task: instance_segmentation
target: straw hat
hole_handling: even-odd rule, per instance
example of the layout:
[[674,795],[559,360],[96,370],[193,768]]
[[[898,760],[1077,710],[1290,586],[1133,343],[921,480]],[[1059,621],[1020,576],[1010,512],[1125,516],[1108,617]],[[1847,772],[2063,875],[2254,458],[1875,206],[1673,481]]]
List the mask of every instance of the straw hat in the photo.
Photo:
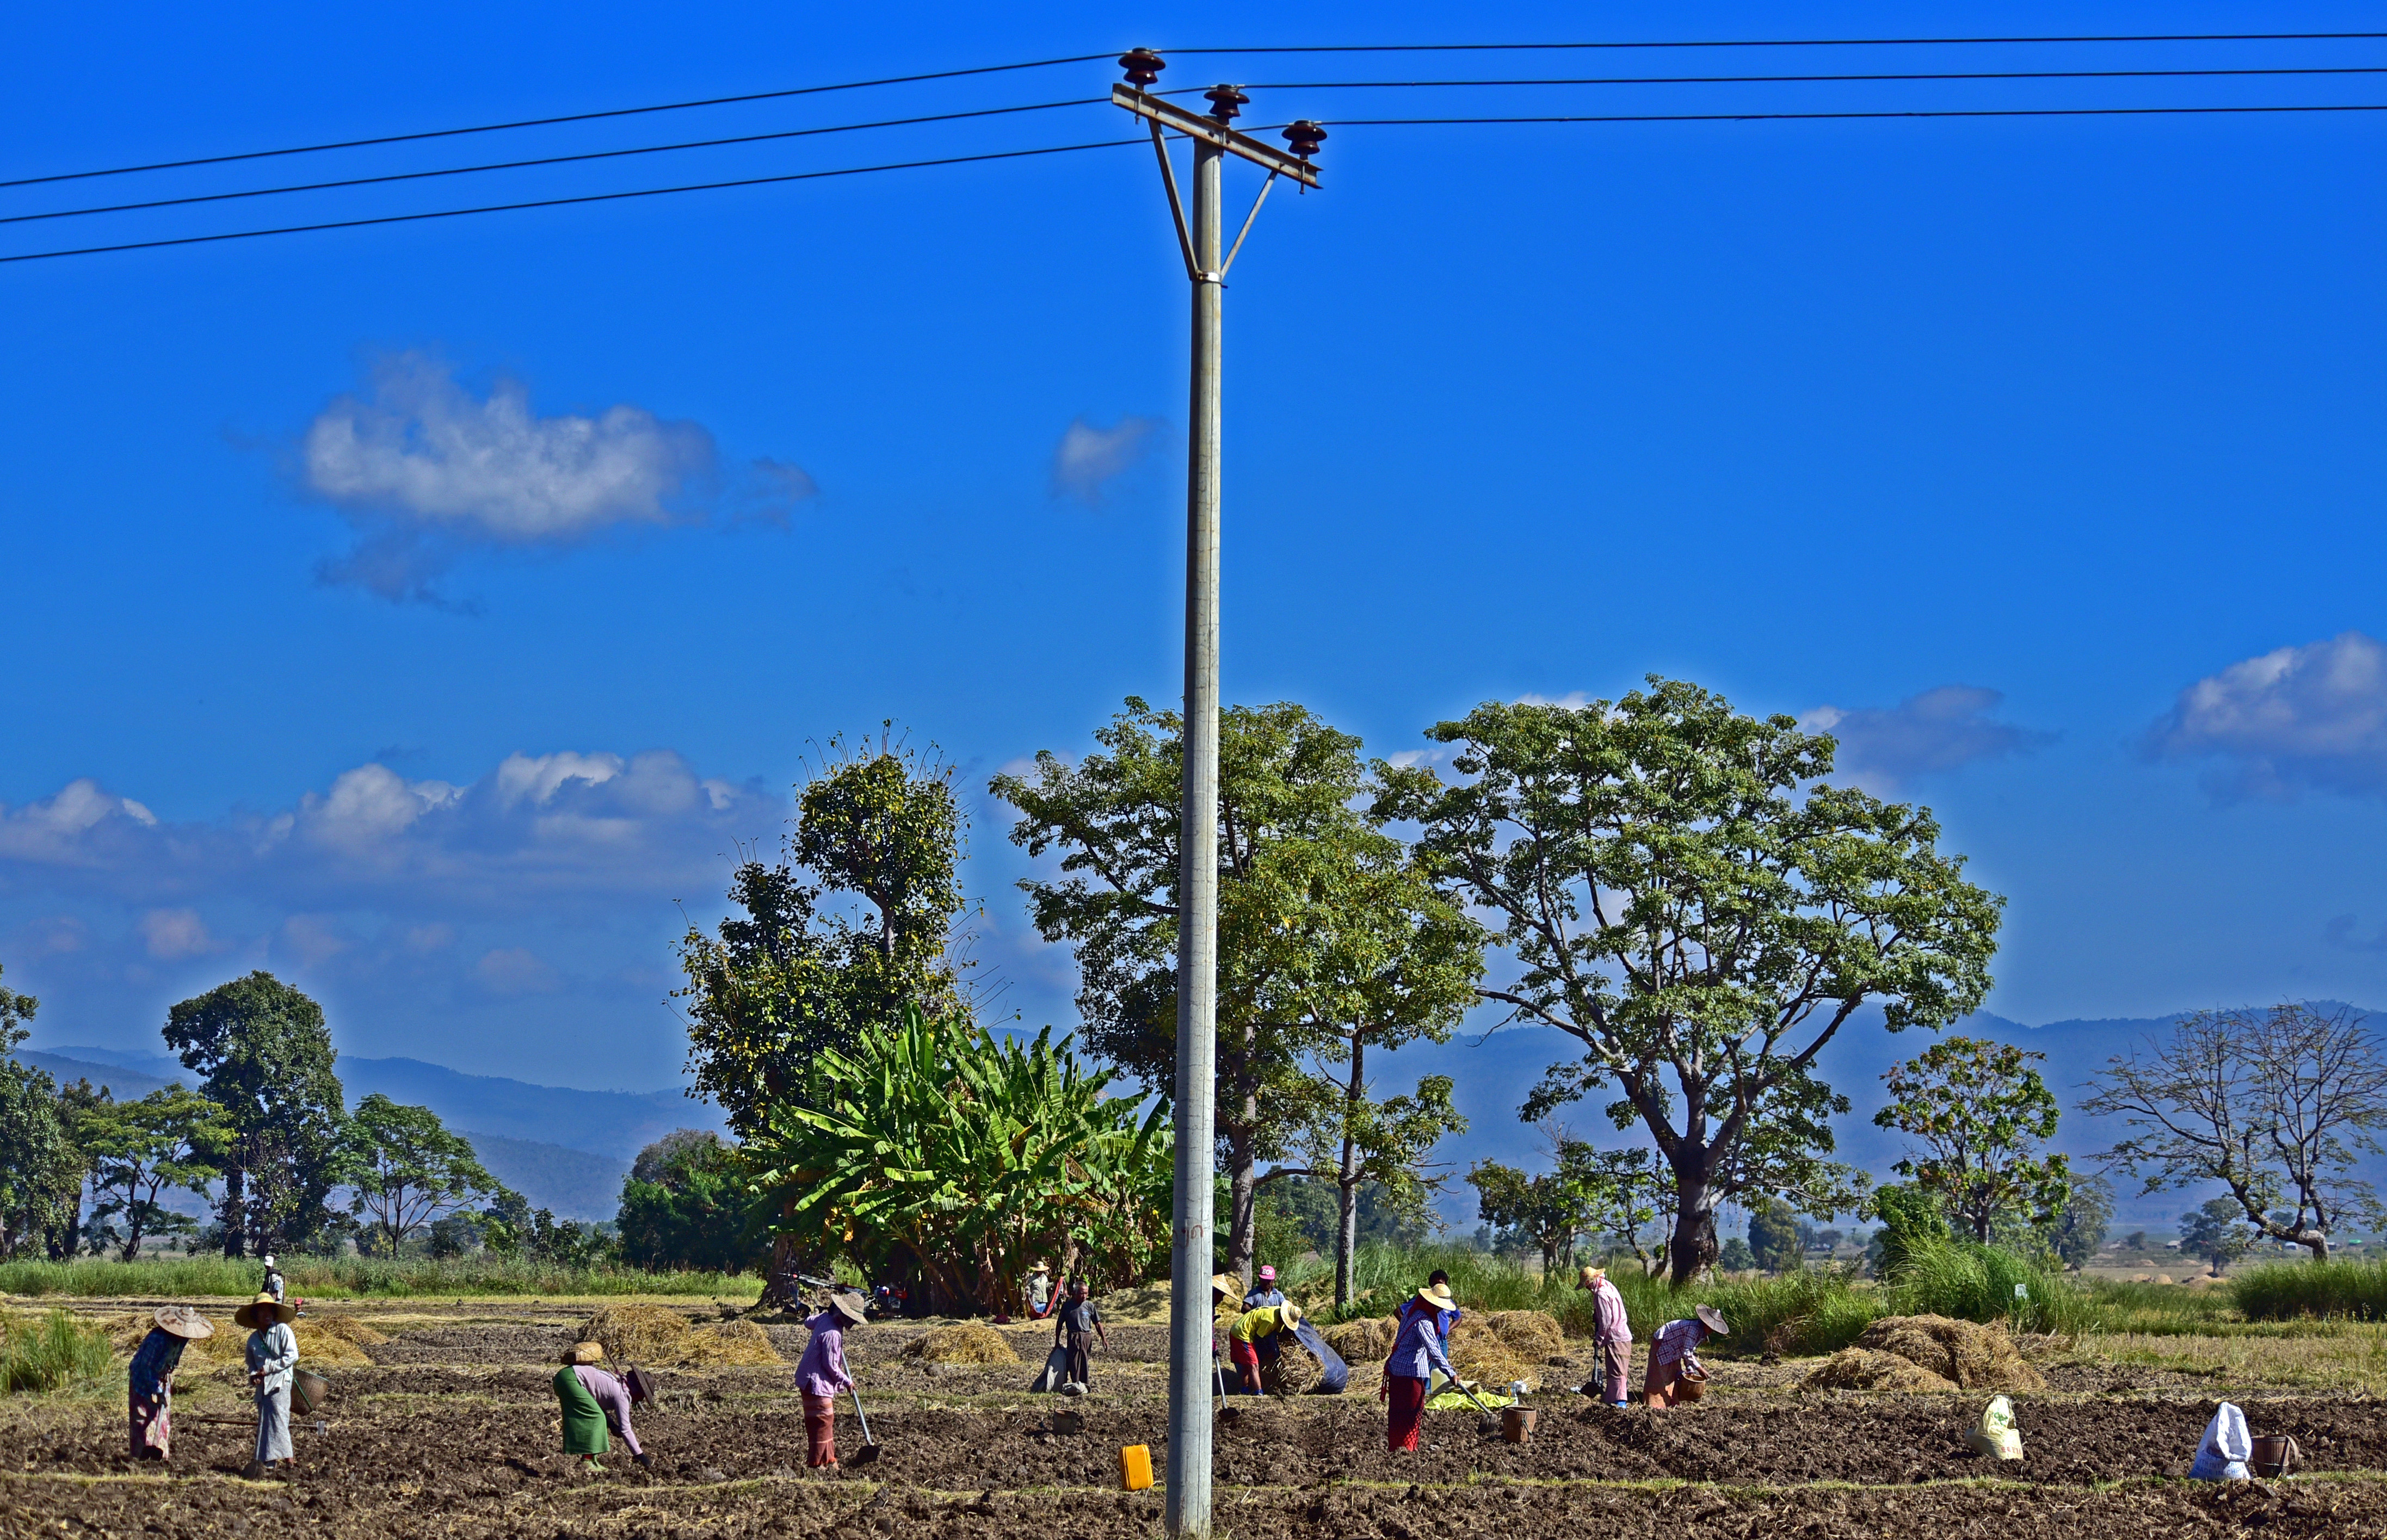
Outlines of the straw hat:
[[1278,1307],[1280,1322],[1283,1328],[1292,1329],[1299,1327],[1303,1320],[1303,1313],[1297,1306],[1289,1303]]
[[1439,1309],[1454,1308],[1455,1301],[1447,1288],[1438,1288],[1432,1285],[1419,1287],[1414,1297]]
[[1592,1266],[1585,1266],[1580,1269],[1576,1290],[1596,1290],[1600,1283],[1606,1281],[1607,1276],[1603,1269]]
[[1238,1283],[1231,1276],[1224,1273],[1213,1274],[1211,1285],[1214,1294],[1239,1297],[1242,1292]]
[[296,1319],[296,1307],[275,1299],[270,1293],[260,1292],[251,1303],[236,1311],[234,1318],[236,1324],[253,1330],[262,1330],[273,1323],[287,1323]]
[[1039,1260],[1030,1269],[1032,1273],[1041,1274],[1048,1274],[1051,1270],[1049,1264]]
[[575,1343],[565,1355],[563,1360],[568,1365],[596,1364],[601,1361],[604,1356],[604,1350],[600,1343],[593,1341]]
[[852,1325],[858,1326],[865,1323],[865,1301],[860,1294],[842,1293],[831,1295],[829,1307]]
[[201,1340],[213,1336],[214,1329],[211,1322],[195,1307],[170,1305],[158,1310],[153,1318],[157,1328],[175,1336],[187,1340]]
[[1695,1314],[1712,1334],[1719,1336],[1729,1336],[1730,1329],[1724,1317],[1711,1306],[1702,1305],[1696,1307]]

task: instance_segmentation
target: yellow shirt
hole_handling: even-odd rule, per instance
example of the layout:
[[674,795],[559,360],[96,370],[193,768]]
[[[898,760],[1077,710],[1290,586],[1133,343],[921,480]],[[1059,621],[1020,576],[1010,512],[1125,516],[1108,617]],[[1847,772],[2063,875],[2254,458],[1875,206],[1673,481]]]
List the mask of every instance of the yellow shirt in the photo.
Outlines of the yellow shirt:
[[1238,1317],[1229,1334],[1234,1340],[1249,1343],[1273,1335],[1281,1329],[1282,1324],[1277,1306],[1263,1306],[1244,1312]]

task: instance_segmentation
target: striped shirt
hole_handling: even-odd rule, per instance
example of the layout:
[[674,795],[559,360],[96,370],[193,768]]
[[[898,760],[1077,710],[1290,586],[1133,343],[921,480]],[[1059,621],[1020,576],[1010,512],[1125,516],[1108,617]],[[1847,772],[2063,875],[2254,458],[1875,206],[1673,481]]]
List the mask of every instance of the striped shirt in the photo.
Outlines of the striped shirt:
[[1652,1371],[1678,1362],[1684,1362],[1694,1368],[1700,1368],[1695,1350],[1709,1335],[1708,1329],[1696,1318],[1672,1320],[1660,1329],[1652,1342],[1649,1368]]

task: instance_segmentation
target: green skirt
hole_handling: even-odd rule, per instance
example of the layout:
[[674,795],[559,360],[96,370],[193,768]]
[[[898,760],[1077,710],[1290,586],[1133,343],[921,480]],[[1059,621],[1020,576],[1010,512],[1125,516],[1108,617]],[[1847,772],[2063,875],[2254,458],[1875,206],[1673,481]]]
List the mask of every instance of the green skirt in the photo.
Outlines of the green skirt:
[[601,1408],[570,1366],[561,1369],[552,1384],[562,1408],[563,1451],[568,1455],[601,1455],[609,1452],[610,1445],[606,1422]]

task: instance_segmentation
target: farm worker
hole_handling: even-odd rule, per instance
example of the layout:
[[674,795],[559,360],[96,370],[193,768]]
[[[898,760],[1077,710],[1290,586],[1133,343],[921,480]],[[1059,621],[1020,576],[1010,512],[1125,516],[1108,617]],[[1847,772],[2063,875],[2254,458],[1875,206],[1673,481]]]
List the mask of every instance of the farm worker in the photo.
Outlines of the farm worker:
[[562,1367],[551,1382],[562,1409],[563,1453],[580,1459],[587,1470],[601,1473],[604,1469],[596,1463],[597,1457],[610,1451],[607,1420],[602,1408],[577,1370],[580,1365],[594,1362],[602,1351],[595,1343],[581,1343],[564,1354]]
[[1705,1381],[1705,1370],[1697,1358],[1696,1349],[1711,1336],[1729,1335],[1729,1326],[1721,1313],[1704,1304],[1696,1308],[1695,1317],[1668,1322],[1655,1335],[1645,1377],[1645,1405],[1653,1409],[1669,1407],[1681,1400],[1697,1398],[1697,1389],[1685,1392],[1691,1380]]
[[1055,1344],[1067,1349],[1066,1384],[1075,1384],[1081,1391],[1091,1389],[1090,1344],[1097,1341],[1106,1352],[1107,1339],[1099,1307],[1091,1301],[1087,1283],[1081,1278],[1070,1284],[1067,1301],[1061,1306],[1056,1319]]
[[271,1254],[265,1254],[261,1259],[266,1271],[260,1288],[277,1303],[284,1302],[286,1296],[286,1284],[284,1277],[278,1269],[275,1257]]
[[133,1355],[128,1375],[130,1452],[132,1458],[170,1458],[170,1405],[172,1378],[187,1342],[211,1337],[214,1327],[199,1311],[186,1306],[166,1306],[155,1313],[155,1324]]
[[1033,1266],[1028,1286],[1030,1319],[1042,1319],[1049,1310],[1052,1301],[1052,1278],[1049,1264],[1040,1261]]
[[[652,1463],[637,1436],[631,1421],[633,1398],[621,1380],[598,1366],[605,1352],[600,1343],[591,1342],[576,1343],[565,1360],[574,1378],[602,1413],[603,1427],[595,1441],[599,1446],[593,1453],[605,1453],[612,1436],[619,1436],[638,1464],[645,1467]],[[567,1453],[579,1452],[571,1449],[567,1439]],[[567,1419],[572,1407],[567,1402]]]
[[2247,1480],[2251,1474],[2245,1463],[2252,1452],[2252,1436],[2242,1410],[2232,1403],[2221,1402],[2204,1432],[2190,1474],[2191,1479],[2207,1481]]
[[1298,1306],[1287,1304],[1249,1308],[1238,1316],[1229,1333],[1229,1351],[1246,1394],[1262,1395],[1262,1359],[1264,1344],[1271,1358],[1281,1346],[1280,1335],[1289,1334],[1300,1326],[1302,1318]]
[[1598,1370],[1595,1384],[1585,1387],[1587,1392],[1596,1390],[1610,1407],[1622,1408],[1627,1405],[1629,1366],[1632,1339],[1624,1302],[1603,1269],[1586,1266],[1580,1269],[1576,1289],[1594,1293],[1593,1343],[1598,1357]]
[[1284,1296],[1278,1288],[1276,1269],[1271,1266],[1263,1266],[1258,1269],[1256,1288],[1244,1297],[1244,1303],[1246,1308],[1278,1306],[1285,1303]]
[[829,1306],[805,1321],[813,1335],[796,1370],[803,1405],[808,1447],[808,1467],[837,1470],[838,1461],[834,1439],[834,1395],[840,1390],[851,1389],[854,1383],[846,1367],[842,1344],[844,1331],[864,1325],[865,1312],[860,1297],[841,1293],[831,1296]]
[[1445,1352],[1439,1319],[1451,1296],[1421,1287],[1401,1310],[1397,1333],[1380,1382],[1380,1396],[1388,1402],[1387,1449],[1393,1452],[1414,1452],[1418,1445],[1419,1424],[1433,1370],[1438,1370],[1450,1382],[1459,1379]]
[[296,1313],[292,1306],[261,1291],[251,1303],[234,1313],[235,1323],[251,1329],[246,1346],[246,1357],[257,1411],[256,1440],[252,1466],[270,1468],[279,1463],[295,1463],[289,1423],[291,1387],[299,1355],[295,1335],[289,1324]]

